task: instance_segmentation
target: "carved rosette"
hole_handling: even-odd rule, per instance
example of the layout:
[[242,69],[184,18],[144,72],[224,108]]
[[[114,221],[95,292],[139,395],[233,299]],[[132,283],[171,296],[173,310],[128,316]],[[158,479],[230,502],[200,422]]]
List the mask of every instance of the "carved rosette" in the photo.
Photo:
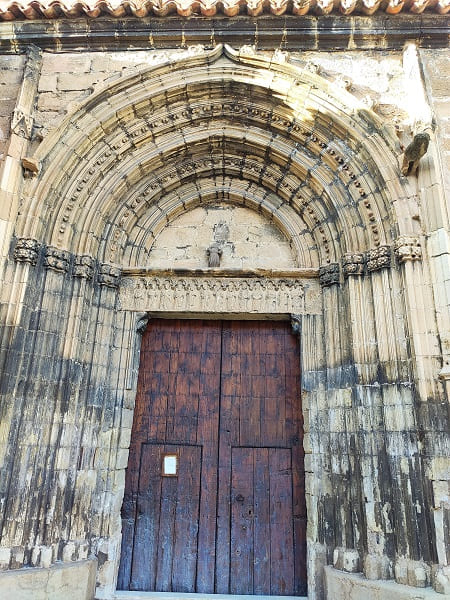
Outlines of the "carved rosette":
[[387,245],[383,245],[376,248],[372,249],[367,252],[367,268],[369,272],[380,270],[391,266],[391,247]]
[[70,253],[67,251],[59,249],[55,247],[49,246],[46,250],[44,264],[46,268],[53,270],[57,272],[64,273],[69,270],[70,262]]
[[39,252],[40,247],[40,243],[35,239],[23,238],[18,238],[14,251],[14,259],[19,262],[25,262],[34,265],[36,264]]
[[348,253],[343,255],[342,261],[342,265],[343,271],[345,277],[352,276],[360,276],[364,274],[365,262],[365,258],[364,254],[360,253]]
[[328,287],[335,284],[339,284],[340,280],[340,269],[338,263],[333,263],[325,265],[319,267],[319,279],[321,287]]
[[98,277],[98,281],[100,285],[113,288],[118,288],[120,281],[121,273],[121,269],[112,265],[106,264],[102,264],[99,266]]
[[95,260],[91,257],[87,255],[81,255],[75,257],[73,273],[74,277],[78,277],[84,279],[91,280],[94,272]]
[[418,236],[406,236],[400,236],[395,242],[394,248],[395,250],[395,254],[399,263],[403,263],[409,261],[417,261],[422,259],[422,250],[420,240]]

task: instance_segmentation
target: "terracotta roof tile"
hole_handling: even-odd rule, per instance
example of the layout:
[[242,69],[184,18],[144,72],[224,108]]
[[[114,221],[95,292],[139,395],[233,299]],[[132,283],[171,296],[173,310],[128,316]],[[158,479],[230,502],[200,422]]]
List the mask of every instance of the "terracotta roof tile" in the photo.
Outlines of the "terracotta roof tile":
[[165,16],[171,14],[188,17],[194,14],[210,17],[219,14],[232,17],[241,14],[256,16],[263,14],[325,15],[330,13],[370,15],[383,11],[389,14],[405,13],[418,14],[426,10],[445,15],[450,9],[450,0],[88,0],[83,2],[66,0],[33,0],[26,2],[0,0],[0,20],[8,21],[28,19],[48,19],[84,17],[95,18],[101,15],[116,17],[133,16],[137,17],[156,16]]

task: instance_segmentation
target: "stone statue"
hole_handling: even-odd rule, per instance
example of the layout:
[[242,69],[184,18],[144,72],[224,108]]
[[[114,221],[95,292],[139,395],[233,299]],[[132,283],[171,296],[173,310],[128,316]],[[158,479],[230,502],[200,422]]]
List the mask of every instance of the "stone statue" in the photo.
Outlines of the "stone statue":
[[207,248],[208,264],[209,267],[220,267],[220,260],[223,252],[221,246],[217,243],[213,243]]
[[419,133],[414,136],[413,141],[408,145],[404,153],[402,168],[401,170],[403,175],[414,175],[417,171],[420,159],[426,154],[430,139],[429,133]]

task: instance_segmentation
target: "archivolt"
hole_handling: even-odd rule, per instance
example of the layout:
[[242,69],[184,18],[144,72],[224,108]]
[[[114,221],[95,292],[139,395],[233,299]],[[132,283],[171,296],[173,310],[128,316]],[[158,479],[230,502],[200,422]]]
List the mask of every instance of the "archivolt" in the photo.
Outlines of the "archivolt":
[[[258,56],[242,56],[219,47],[210,52],[204,51],[175,61],[167,56],[162,64],[137,70],[89,97],[39,148],[35,156],[42,164],[41,174],[27,189],[29,199],[17,235],[36,238],[48,244],[119,264],[138,265],[151,249],[152,241],[167,221],[200,202],[231,201],[265,212],[291,241],[301,267],[336,261],[345,252],[363,251],[389,242],[399,233],[391,202],[409,194],[405,182],[399,184],[394,142],[382,136],[381,124],[346,91],[337,92],[328,82],[307,70]],[[38,216],[38,220],[27,219],[30,213]]]

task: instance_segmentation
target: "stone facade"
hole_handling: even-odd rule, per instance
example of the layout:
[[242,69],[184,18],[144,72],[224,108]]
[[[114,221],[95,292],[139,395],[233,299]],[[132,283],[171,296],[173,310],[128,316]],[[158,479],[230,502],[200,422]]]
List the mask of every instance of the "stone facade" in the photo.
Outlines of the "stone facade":
[[[30,46],[25,55],[7,53],[0,58],[0,89],[7,98],[0,114],[1,359],[0,458],[0,566],[12,576],[31,566],[50,570],[55,562],[71,565],[98,557],[96,598],[113,599],[120,552],[121,510],[139,362],[140,333],[151,314],[191,314],[294,319],[301,343],[307,507],[309,599],[419,597],[450,595],[448,526],[450,338],[449,334],[448,149],[448,49],[419,49],[410,41],[403,49],[324,52],[319,48],[288,52],[212,46],[158,50],[55,52]],[[430,134],[430,146],[415,175],[401,175],[402,153],[417,131]],[[209,269],[207,251],[213,242],[221,246],[220,266]]]

